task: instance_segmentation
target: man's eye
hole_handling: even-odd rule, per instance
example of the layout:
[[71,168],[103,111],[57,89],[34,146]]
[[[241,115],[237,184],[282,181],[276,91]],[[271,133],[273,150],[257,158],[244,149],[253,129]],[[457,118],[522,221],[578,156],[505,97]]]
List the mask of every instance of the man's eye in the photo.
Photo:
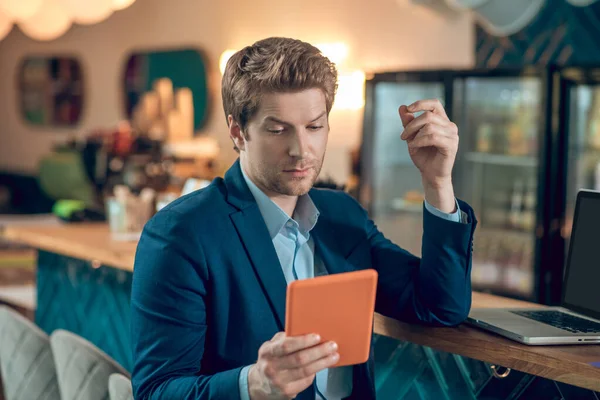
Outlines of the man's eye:
[[279,129],[273,130],[269,129],[268,131],[274,134],[279,134],[283,133],[284,130],[283,129]]
[[317,131],[323,128],[323,126],[309,126],[309,129],[313,131]]

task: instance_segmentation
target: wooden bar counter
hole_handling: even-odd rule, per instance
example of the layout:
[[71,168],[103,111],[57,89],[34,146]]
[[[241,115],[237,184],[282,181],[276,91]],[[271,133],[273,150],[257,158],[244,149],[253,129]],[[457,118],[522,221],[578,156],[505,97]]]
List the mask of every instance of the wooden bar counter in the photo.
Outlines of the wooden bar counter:
[[[378,393],[383,393],[390,384],[377,379],[380,371],[390,370],[393,363],[404,358],[408,361],[418,345],[419,357],[427,360],[423,372],[432,367],[437,382],[444,379],[444,365],[449,365],[445,354],[454,357],[459,368],[464,356],[470,360],[478,360],[489,370],[492,365],[500,369],[511,368],[510,374],[522,373],[519,382],[511,392],[511,398],[521,398],[513,392],[518,389],[524,391],[523,380],[525,376],[546,378],[549,384],[559,382],[593,391],[600,391],[600,368],[591,364],[600,362],[600,345],[556,346],[527,346],[464,324],[454,328],[436,328],[407,324],[376,314],[374,326],[376,359],[376,384]],[[4,238],[27,244],[40,250],[38,281],[38,312],[35,319],[47,331],[53,328],[69,326],[43,323],[42,309],[52,311],[49,305],[39,304],[44,301],[51,303],[61,301],[55,295],[44,295],[46,280],[60,287],[55,292],[64,294],[60,284],[71,286],[67,292],[78,291],[80,286],[90,285],[90,280],[94,280],[98,286],[110,285],[110,301],[104,302],[105,312],[109,313],[122,315],[122,326],[128,323],[130,285],[136,246],[136,242],[119,242],[111,240],[107,224],[71,224],[50,227],[6,227],[0,232]],[[472,307],[540,307],[535,304],[474,292]],[[57,257],[65,257],[69,260],[61,275],[48,279]],[[63,299],[72,305],[87,301],[89,309],[97,294],[84,291],[79,295],[86,298]],[[123,353],[119,360],[127,368],[132,367],[128,349],[129,342],[127,337],[121,345]],[[486,381],[486,385],[502,380],[503,375],[494,375],[488,371],[490,381]],[[395,351],[382,354],[378,347],[385,347],[384,342],[393,347]],[[473,398],[480,398],[483,387],[472,387]],[[69,304],[55,305],[65,314],[69,313]],[[87,273],[76,278],[77,272],[74,268],[88,268]],[[94,340],[105,349],[110,339]],[[401,346],[408,349],[404,356],[396,354]],[[453,386],[446,381],[446,392],[451,394]],[[416,386],[421,375],[407,391],[407,396]],[[102,337],[116,333],[103,331]],[[110,354],[115,353],[114,349],[108,348]],[[435,354],[429,352],[435,348]],[[112,303],[112,308],[105,308]],[[394,393],[401,389],[394,388]]]

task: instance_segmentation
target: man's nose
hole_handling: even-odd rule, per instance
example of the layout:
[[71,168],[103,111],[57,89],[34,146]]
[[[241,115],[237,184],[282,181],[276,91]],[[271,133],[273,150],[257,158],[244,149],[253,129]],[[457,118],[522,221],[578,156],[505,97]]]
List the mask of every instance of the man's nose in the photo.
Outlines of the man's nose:
[[307,133],[303,130],[304,131],[298,131],[293,135],[291,137],[291,141],[289,151],[289,155],[292,157],[301,158],[305,158],[309,154],[308,149],[309,150]]

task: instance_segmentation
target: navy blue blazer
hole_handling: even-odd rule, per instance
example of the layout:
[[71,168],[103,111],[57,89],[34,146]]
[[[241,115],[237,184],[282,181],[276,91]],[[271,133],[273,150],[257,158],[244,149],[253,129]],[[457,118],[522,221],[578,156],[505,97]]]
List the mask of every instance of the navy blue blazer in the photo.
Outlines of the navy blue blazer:
[[[131,324],[134,359],[132,382],[136,399],[239,399],[239,375],[242,367],[256,363],[259,347],[284,328],[286,295],[286,282],[273,245],[258,207],[244,180],[238,160],[223,178],[217,178],[206,188],[176,200],[158,213],[145,227],[136,252],[131,299]],[[387,240],[356,201],[343,192],[312,188],[309,194],[321,214],[312,233],[316,249],[330,274],[374,268],[379,274],[376,302],[376,312],[404,321],[451,326],[466,320],[471,304],[470,274],[473,232],[476,224],[472,209],[462,201],[460,207],[469,217],[469,223],[456,223],[434,216],[424,209],[424,228],[421,260]],[[367,363],[354,366],[352,399],[375,399],[373,351]],[[310,387],[296,398],[300,400],[314,400],[314,388]]]

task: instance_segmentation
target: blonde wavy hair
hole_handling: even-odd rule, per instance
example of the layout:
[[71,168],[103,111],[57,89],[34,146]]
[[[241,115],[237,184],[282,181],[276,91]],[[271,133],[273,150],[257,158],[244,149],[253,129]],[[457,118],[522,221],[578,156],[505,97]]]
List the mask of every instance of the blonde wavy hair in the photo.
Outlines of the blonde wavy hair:
[[257,42],[238,51],[228,60],[222,80],[222,99],[226,120],[230,114],[240,127],[245,138],[248,139],[245,129],[248,123],[255,115],[259,107],[262,94],[269,93],[295,92],[315,88],[321,89],[325,95],[327,114],[332,109],[337,88],[337,70],[334,63],[324,56],[319,49],[308,43],[295,39],[279,37],[271,37]]

